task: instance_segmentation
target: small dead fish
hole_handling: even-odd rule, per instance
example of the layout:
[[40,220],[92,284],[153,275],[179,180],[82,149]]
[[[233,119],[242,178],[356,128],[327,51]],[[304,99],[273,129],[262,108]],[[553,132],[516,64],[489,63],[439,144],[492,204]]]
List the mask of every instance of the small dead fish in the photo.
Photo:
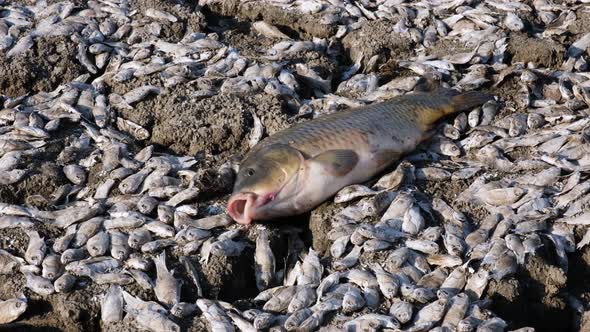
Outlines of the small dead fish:
[[16,320],[27,310],[28,306],[27,299],[23,293],[20,293],[17,297],[5,300],[0,300],[0,324],[7,324],[12,322]]
[[152,8],[149,8],[145,10],[145,16],[155,19],[159,20],[168,21],[172,23],[174,23],[178,21],[178,19],[173,15],[165,11]]
[[316,301],[316,294],[315,287],[309,286],[299,287],[292,299],[289,303],[287,310],[288,313],[292,313],[312,306]]
[[307,308],[294,312],[287,319],[284,324],[284,328],[288,331],[294,331],[301,326],[302,323],[313,314],[313,311]]
[[136,139],[140,141],[147,140],[150,136],[149,131],[141,126],[129,120],[117,116],[116,124],[118,129],[124,132],[129,134]]
[[141,246],[141,251],[144,253],[154,253],[159,251],[165,248],[173,246],[177,244],[173,239],[160,239],[158,240],[151,241],[147,243],[146,243]]
[[97,233],[87,240],[86,244],[86,248],[91,257],[98,257],[104,255],[108,251],[110,242],[110,238],[108,233],[102,231]]
[[413,308],[412,304],[408,303],[408,302],[397,299],[398,300],[394,300],[390,308],[389,313],[402,324],[409,322],[412,318],[413,314]]
[[375,264],[372,268],[375,273],[379,287],[384,296],[389,299],[393,299],[397,295],[400,285],[400,283],[396,276],[386,271],[379,265]]
[[212,244],[210,249],[212,254],[219,256],[224,256],[231,257],[240,255],[248,245],[248,244],[242,241],[235,241],[231,239],[223,239],[217,241]]
[[171,307],[180,301],[180,285],[177,279],[167,270],[165,258],[166,253],[164,251],[153,260],[156,266],[157,273],[156,286],[154,289],[157,298],[161,302]]
[[124,102],[130,105],[138,102],[144,99],[148,96],[152,94],[161,94],[161,89],[157,87],[149,85],[145,85],[134,89],[126,93],[122,97]]
[[51,254],[46,256],[42,263],[42,275],[43,277],[52,281],[59,277],[62,273],[63,268],[60,261],[60,256],[55,254]]
[[73,288],[77,280],[76,277],[69,273],[65,273],[55,280],[53,286],[54,284],[55,291],[59,293],[67,293],[73,290]]
[[358,263],[359,258],[363,248],[363,246],[361,246],[355,245],[351,251],[344,257],[338,260],[333,262],[333,265],[334,269],[341,271],[350,268],[354,266]]
[[283,312],[287,310],[290,303],[297,291],[297,286],[286,286],[279,288],[275,289],[270,293],[271,297],[263,306],[263,310],[268,311]]
[[30,273],[25,273],[26,281],[26,287],[37,294],[44,296],[48,296],[54,293],[55,291],[53,284],[50,280],[44,278]]
[[59,253],[63,253],[69,246],[75,237],[77,232],[77,227],[75,224],[66,228],[65,234],[60,237],[55,239],[52,248],[54,252]]
[[43,259],[44,259],[47,248],[44,240],[37,231],[28,231],[27,234],[29,237],[29,241],[24,257],[26,261],[30,264],[38,266],[42,263]]
[[507,12],[503,22],[506,27],[507,28],[512,31],[522,31],[524,28],[524,24],[522,20],[515,14],[511,12]]
[[348,288],[342,299],[342,311],[345,313],[352,313],[356,311],[361,310],[366,304],[365,300],[362,295],[360,289],[357,287],[353,286]]
[[182,226],[188,226],[208,230],[210,230],[214,228],[227,226],[231,223],[232,219],[226,214],[219,214],[195,220],[192,219],[182,223],[182,225],[176,225],[176,219],[175,221],[175,225],[178,229]]
[[9,58],[19,55],[27,51],[33,47],[34,43],[34,41],[31,34],[27,34],[29,35],[24,36],[18,40],[14,46],[6,53],[6,57]]
[[160,312],[148,309],[144,309],[139,311],[135,317],[135,322],[136,320],[138,326],[152,332],[181,332],[180,326],[175,323],[171,320],[164,314]]
[[259,230],[256,240],[255,257],[255,271],[257,286],[260,291],[269,288],[275,277],[275,268],[276,266],[274,254],[270,246],[269,233],[267,229],[264,228]]
[[9,171],[4,171],[0,173],[0,185],[9,185],[14,184],[18,182],[22,179],[23,179],[27,172],[26,170],[18,169],[14,169]]
[[128,245],[128,235],[119,231],[110,231],[110,252],[112,257],[118,260],[122,260],[126,259],[129,255],[131,250]]
[[350,201],[358,198],[375,195],[377,192],[365,186],[361,185],[352,185],[343,188],[337,193],[334,199],[334,203],[342,203]]
[[5,274],[9,275],[15,273],[20,266],[25,264],[25,260],[19,257],[15,256],[8,252],[0,248],[0,275],[5,275]]
[[224,310],[215,302],[210,300],[202,299],[197,299],[196,303],[199,308],[203,314],[204,317],[209,323],[211,330],[232,332],[235,330],[230,318],[226,315]]
[[310,248],[302,264],[302,273],[297,280],[298,285],[315,284],[319,284],[323,273],[323,266],[320,262],[317,252]]
[[184,302],[180,302],[176,304],[169,311],[176,317],[180,318],[184,318],[192,316],[197,312],[197,308],[198,308],[196,304]]
[[427,254],[433,255],[439,252],[439,247],[437,243],[432,241],[426,240],[413,240],[410,239],[406,240],[405,245],[409,248]]
[[252,27],[258,32],[261,34],[271,38],[284,39],[288,40],[291,39],[291,38],[279,30],[278,28],[263,21],[258,21],[253,23],[252,22]]
[[101,303],[101,319],[103,323],[109,323],[114,322],[121,321],[123,317],[123,307],[124,303],[122,291],[121,286],[117,285],[111,285],[107,291],[103,296]]
[[89,238],[95,235],[100,229],[104,220],[102,217],[96,217],[81,223],[77,231],[73,240],[72,241],[72,245],[75,247],[80,247],[86,244]]

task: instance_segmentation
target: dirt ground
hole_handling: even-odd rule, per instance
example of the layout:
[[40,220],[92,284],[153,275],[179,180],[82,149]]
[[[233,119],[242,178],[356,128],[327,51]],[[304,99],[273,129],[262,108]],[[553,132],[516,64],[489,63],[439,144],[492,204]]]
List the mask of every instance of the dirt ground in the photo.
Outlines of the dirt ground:
[[[169,88],[139,103],[131,110],[120,110],[118,114],[147,128],[151,134],[149,139],[136,145],[137,150],[148,144],[155,144],[159,151],[196,156],[200,164],[214,170],[230,158],[239,158],[249,150],[248,139],[254,122],[252,114],[256,114],[263,122],[267,136],[305,119],[294,117],[285,100],[265,94],[243,95],[224,93],[208,98],[194,97],[199,88],[196,84]],[[570,271],[559,269],[551,242],[547,242],[542,252],[526,261],[516,275],[500,282],[491,282],[485,296],[492,300],[491,310],[507,321],[511,330],[530,325],[538,331],[570,331],[575,314],[568,303],[568,295],[574,295],[588,303],[590,299],[590,245],[568,256]],[[239,0],[219,1],[197,13],[192,1],[134,0],[131,6],[141,12],[148,8],[157,8],[171,12],[180,18],[180,24],[163,24],[163,35],[172,42],[180,40],[187,31],[207,31],[207,25],[227,24],[230,28],[220,33],[220,40],[239,50],[241,54],[254,57],[276,42],[255,32],[250,22],[261,19],[277,26],[290,36],[301,39],[324,38],[333,34],[335,26],[321,23],[315,15],[288,15],[274,8],[257,6],[252,2],[241,4]],[[57,294],[43,298],[28,290],[29,310],[15,323],[0,327],[0,331],[133,331],[134,327],[126,321],[107,326],[101,326],[99,296],[107,288],[82,280],[71,294]],[[50,91],[84,73],[83,67],[76,59],[76,48],[66,36],[38,39],[32,50],[17,61],[8,60],[0,51],[0,93],[12,97],[42,91]],[[330,58],[310,52],[299,53],[290,64],[307,63],[327,74],[332,73],[337,77],[341,69],[351,64],[362,55],[364,65],[374,55],[380,55],[375,67],[383,78],[407,75],[407,70],[389,64],[416,54],[413,45],[395,35],[392,29],[394,22],[378,20],[367,22],[344,38],[338,58]],[[26,167],[31,173],[25,180],[13,185],[0,185],[0,202],[40,207],[45,207],[43,199],[68,182],[61,170],[65,163],[58,158],[67,142],[81,133],[73,126],[61,132],[57,140],[38,159],[27,161]],[[248,307],[258,292],[255,285],[253,248],[236,257],[215,258],[207,264],[197,263],[206,297],[231,302],[238,307]],[[302,232],[304,241],[326,256],[331,241],[327,237],[331,227],[326,221],[344,206],[327,201],[309,214],[288,219],[276,224],[267,224],[273,232],[273,249],[280,266],[288,259],[285,237],[281,233],[282,227],[294,227]],[[527,32],[509,34],[508,53],[512,62],[534,63],[537,67],[556,68],[563,62],[566,47],[551,39],[538,40]],[[416,188],[426,194],[452,203],[471,181],[418,183]],[[22,257],[28,238],[21,230],[0,230],[1,245]],[[12,297],[24,287],[24,276],[0,276],[0,299]],[[500,87],[483,86],[510,105],[518,92],[517,79],[507,79]],[[157,83],[158,78],[137,78],[124,83],[110,82],[109,91],[122,94],[139,85]],[[219,187],[198,204],[200,208],[212,205],[224,206],[231,188]],[[590,15],[585,13],[569,28],[570,40],[590,31]],[[456,204],[471,220],[482,220],[487,213],[466,204]],[[434,53],[450,54],[469,50],[463,45],[444,45],[440,43]],[[199,331],[205,328],[204,322],[196,318],[178,322],[189,331]],[[182,287],[182,300],[188,302],[196,300],[195,288],[188,282]],[[45,224],[38,231],[48,239],[59,230]],[[384,261],[384,257],[364,252],[362,260]],[[183,266],[171,266],[180,278],[188,280]],[[147,300],[154,297],[137,287],[132,292]],[[207,172],[201,174],[203,181],[215,182]],[[580,240],[584,233],[579,229],[576,233],[576,240]],[[522,158],[526,153],[516,153],[509,158]],[[251,244],[255,241],[254,234],[248,234]]]

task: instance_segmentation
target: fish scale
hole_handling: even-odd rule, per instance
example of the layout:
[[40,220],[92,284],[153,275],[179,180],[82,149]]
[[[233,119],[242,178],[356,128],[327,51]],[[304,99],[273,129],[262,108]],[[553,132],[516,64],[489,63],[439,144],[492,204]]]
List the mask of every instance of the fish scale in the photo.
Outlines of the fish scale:
[[443,93],[435,94],[419,93],[400,97],[384,102],[327,115],[323,117],[296,125],[262,141],[248,155],[252,155],[261,149],[273,144],[288,144],[311,156],[317,155],[324,148],[349,148],[351,144],[367,144],[367,135],[371,134],[382,137],[390,137],[401,141],[416,135],[420,136],[431,125],[433,118],[439,118],[447,114],[452,104],[452,95]]

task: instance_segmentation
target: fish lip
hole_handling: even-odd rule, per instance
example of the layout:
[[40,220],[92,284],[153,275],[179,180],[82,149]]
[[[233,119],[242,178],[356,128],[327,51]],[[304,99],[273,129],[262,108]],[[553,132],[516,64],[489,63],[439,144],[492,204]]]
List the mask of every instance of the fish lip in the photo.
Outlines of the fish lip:
[[[272,201],[276,198],[277,193],[270,193],[263,195],[258,195],[252,192],[241,192],[232,195],[228,201],[227,210],[229,215],[238,223],[247,225],[252,223],[252,222],[255,217],[255,209],[265,205]],[[245,200],[245,201],[242,213],[237,210],[236,202],[241,200]]]
[[[227,211],[230,216],[238,223],[246,225],[250,224],[252,221],[251,210],[253,203],[257,200],[257,196],[255,193],[247,192],[240,192],[232,195],[229,200],[227,206]],[[239,201],[245,201],[242,211],[238,211],[238,207],[237,205]]]

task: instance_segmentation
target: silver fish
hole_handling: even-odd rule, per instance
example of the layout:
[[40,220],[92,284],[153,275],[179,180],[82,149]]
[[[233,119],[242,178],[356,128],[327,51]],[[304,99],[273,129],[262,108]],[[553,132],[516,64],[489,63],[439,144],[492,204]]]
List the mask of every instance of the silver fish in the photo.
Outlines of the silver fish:
[[27,248],[25,252],[25,259],[29,264],[40,266],[45,256],[47,248],[44,240],[37,231],[30,231],[26,234],[29,236],[29,242]]
[[107,291],[103,296],[101,303],[101,319],[103,323],[110,323],[114,322],[121,321],[123,317],[123,307],[124,303],[122,291],[121,286],[117,285],[111,285]]
[[154,289],[156,295],[159,301],[171,307],[180,301],[180,285],[177,279],[168,270],[166,266],[165,256],[165,252],[160,253],[154,260],[157,272],[156,286]]
[[24,294],[20,293],[17,297],[5,300],[0,300],[0,324],[7,324],[12,322],[16,320],[27,310],[28,306],[27,299]]

